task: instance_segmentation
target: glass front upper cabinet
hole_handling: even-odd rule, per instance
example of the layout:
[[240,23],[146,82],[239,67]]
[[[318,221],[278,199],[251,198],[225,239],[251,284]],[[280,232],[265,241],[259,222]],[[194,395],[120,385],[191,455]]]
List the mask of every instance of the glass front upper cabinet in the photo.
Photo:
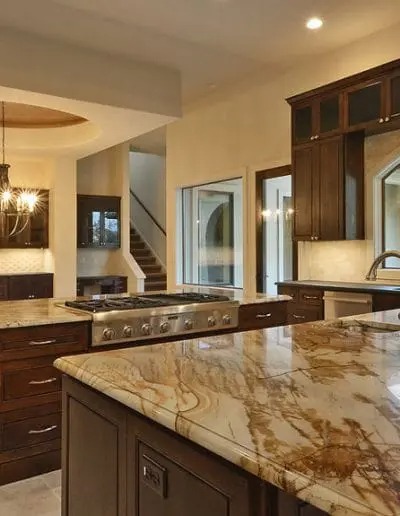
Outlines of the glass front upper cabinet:
[[296,144],[317,140],[322,137],[337,134],[342,128],[342,95],[337,93],[311,101],[307,104],[303,103],[293,107],[293,138]]
[[382,80],[376,80],[378,81],[368,82],[351,89],[346,92],[346,128],[351,130],[368,128],[369,126],[384,122],[384,85]]
[[388,80],[388,99],[389,103],[388,108],[388,116],[391,118],[400,117],[400,71],[390,77]]
[[94,196],[78,195],[77,231],[78,240],[77,243],[78,247],[105,248],[116,248],[120,247],[120,198],[108,196]]

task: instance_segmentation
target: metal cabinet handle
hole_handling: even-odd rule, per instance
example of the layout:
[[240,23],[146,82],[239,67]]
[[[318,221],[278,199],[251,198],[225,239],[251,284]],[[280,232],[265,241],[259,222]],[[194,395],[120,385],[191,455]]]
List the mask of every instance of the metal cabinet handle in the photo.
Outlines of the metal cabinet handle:
[[303,298],[309,300],[318,300],[321,299],[317,296],[303,295]]
[[261,319],[270,318],[272,315],[272,313],[265,313],[261,314],[257,314],[256,317],[257,319]]
[[293,314],[292,313],[292,317],[296,319],[299,319],[303,320],[307,317],[304,316]]
[[33,435],[47,433],[55,430],[59,426],[55,425],[53,425],[46,428],[39,430],[30,430],[29,429],[28,434]]
[[29,381],[29,385],[41,385],[53,383],[57,381],[57,378],[53,377],[48,379],[42,380],[33,380]]
[[385,117],[385,122],[389,122],[390,120],[390,116],[386,116],[388,117]]
[[30,345],[32,346],[43,345],[56,343],[56,339],[47,339],[49,340],[35,341],[30,341],[29,344]]
[[380,118],[379,121],[379,123],[383,123],[384,122],[384,118]]

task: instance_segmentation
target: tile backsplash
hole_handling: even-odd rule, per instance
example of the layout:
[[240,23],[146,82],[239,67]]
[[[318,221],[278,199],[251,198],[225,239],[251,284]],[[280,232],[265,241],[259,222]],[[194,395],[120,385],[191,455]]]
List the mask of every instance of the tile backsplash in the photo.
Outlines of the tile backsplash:
[[46,249],[0,249],[0,274],[9,274],[45,272],[51,272],[51,260],[50,251]]

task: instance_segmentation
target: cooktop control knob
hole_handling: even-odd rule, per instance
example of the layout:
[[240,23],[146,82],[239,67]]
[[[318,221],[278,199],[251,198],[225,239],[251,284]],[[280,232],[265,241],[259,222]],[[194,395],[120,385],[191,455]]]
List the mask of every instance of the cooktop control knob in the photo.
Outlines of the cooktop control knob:
[[226,314],[222,317],[222,321],[224,325],[230,325],[232,322],[232,318],[230,314]]
[[148,323],[144,323],[141,328],[142,334],[147,336],[151,334],[152,332],[152,328],[150,324]]
[[103,331],[103,339],[106,340],[111,340],[115,339],[116,335],[116,331],[112,328],[105,328]]
[[124,337],[132,337],[134,332],[133,327],[129,325],[125,325],[123,329],[123,333]]
[[168,322],[164,322],[160,324],[160,333],[167,333],[170,329],[170,324]]
[[209,316],[208,319],[208,325],[209,327],[213,327],[216,326],[217,322],[215,317],[213,316]]
[[186,319],[184,322],[184,326],[185,330],[191,330],[193,327],[193,321],[190,319]]

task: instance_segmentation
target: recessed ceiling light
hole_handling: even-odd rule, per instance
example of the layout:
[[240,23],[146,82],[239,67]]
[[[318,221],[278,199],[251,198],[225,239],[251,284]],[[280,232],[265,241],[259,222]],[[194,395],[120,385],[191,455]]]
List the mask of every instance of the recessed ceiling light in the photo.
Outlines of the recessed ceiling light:
[[313,17],[306,21],[306,27],[311,30],[315,30],[321,28],[323,24],[323,20],[317,17]]

